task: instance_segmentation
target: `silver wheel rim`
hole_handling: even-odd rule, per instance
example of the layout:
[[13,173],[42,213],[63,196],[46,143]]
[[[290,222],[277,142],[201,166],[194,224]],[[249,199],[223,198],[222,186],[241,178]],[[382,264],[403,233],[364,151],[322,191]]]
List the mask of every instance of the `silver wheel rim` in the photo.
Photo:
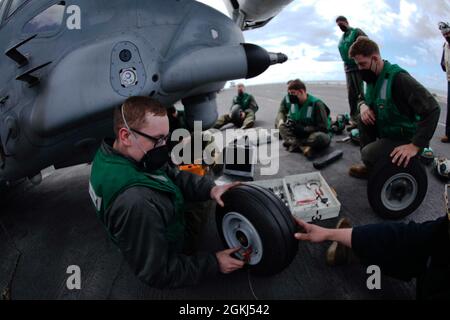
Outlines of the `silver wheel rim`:
[[261,239],[256,229],[250,221],[242,215],[236,212],[230,212],[223,217],[222,224],[222,231],[227,245],[231,248],[241,247],[243,249],[236,254],[240,259],[244,260],[243,253],[247,251],[251,248],[252,252],[249,257],[248,265],[257,265],[262,260],[263,252],[263,247]]
[[395,175],[388,180],[386,182],[383,186],[381,194],[381,200],[383,204],[388,210],[395,211],[401,211],[409,207],[413,203],[417,196],[418,192],[418,184],[416,179],[412,175],[405,173],[401,173],[396,175]]

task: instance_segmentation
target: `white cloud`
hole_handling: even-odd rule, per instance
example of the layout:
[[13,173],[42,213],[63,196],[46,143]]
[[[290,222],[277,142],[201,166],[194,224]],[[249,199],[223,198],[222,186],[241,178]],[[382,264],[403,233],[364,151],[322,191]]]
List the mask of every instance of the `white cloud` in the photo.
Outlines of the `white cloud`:
[[418,63],[416,59],[412,58],[409,56],[405,56],[401,57],[397,56],[395,59],[402,65],[406,67],[416,67]]
[[416,4],[408,2],[404,0],[400,0],[400,11],[398,15],[397,16],[399,23],[399,30],[403,33],[407,34],[413,29],[412,22],[413,19],[418,10]]
[[310,6],[314,7],[318,17],[333,25],[335,34],[340,37],[343,34],[334,26],[335,18],[339,15],[345,15],[349,20],[351,24],[370,31],[372,34],[376,34],[380,32],[385,28],[392,25],[395,20],[395,18],[390,7],[385,0],[379,0],[375,1],[371,0],[361,0],[357,1],[351,0],[341,0],[338,2],[332,2],[328,0],[298,0],[297,6],[299,11],[303,7]]
[[[255,79],[247,80],[248,83],[253,84],[276,82],[285,82],[290,79],[299,78],[308,81],[333,80],[344,80],[343,66],[341,61],[319,61],[324,52],[320,46],[312,45],[305,43],[300,43],[293,45],[286,44],[286,39],[282,39],[280,45],[270,46],[264,46],[268,51],[282,52],[288,55],[289,59],[286,63],[270,67],[270,69]],[[266,41],[273,44],[277,42],[274,38]],[[257,44],[262,45],[259,41]]]
[[[418,80],[428,86],[444,88],[444,73],[440,74],[439,64],[442,51],[443,39],[437,27],[438,21],[447,20],[450,12],[450,0],[342,0],[338,1],[326,0],[295,0],[277,17],[262,29],[244,33],[247,41],[261,46],[270,51],[287,53],[289,61],[282,65],[273,66],[262,75],[249,81],[250,83],[278,82],[295,77],[299,77],[308,80],[345,80],[342,64],[338,59],[337,45],[342,33],[335,25],[335,18],[339,15],[345,15],[349,20],[351,25],[362,29],[380,45],[384,57],[407,68],[415,68],[411,72],[419,72]],[[200,0],[223,12],[228,13],[222,0]]]
[[268,48],[278,48],[281,46],[285,45],[290,39],[288,36],[282,36],[280,37],[270,38],[270,39],[259,41],[258,45]]
[[229,16],[228,10],[227,9],[225,5],[223,0],[197,0],[197,1],[208,5],[219,11],[228,16]]
[[415,45],[417,46],[413,46],[413,48],[418,55],[423,58],[427,58],[428,56],[428,50],[421,46]]

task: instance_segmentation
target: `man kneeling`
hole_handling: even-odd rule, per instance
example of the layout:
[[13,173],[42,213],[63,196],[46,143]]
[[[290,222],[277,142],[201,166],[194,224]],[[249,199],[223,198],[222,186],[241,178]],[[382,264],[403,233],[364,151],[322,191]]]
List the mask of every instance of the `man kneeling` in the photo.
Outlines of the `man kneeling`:
[[407,167],[411,159],[428,147],[438,124],[440,113],[440,106],[428,90],[426,89],[406,71],[399,66],[382,59],[379,47],[375,42],[365,37],[361,37],[350,47],[350,55],[355,61],[359,68],[362,78],[367,84],[364,98],[359,102],[360,116],[359,126],[361,143],[361,154],[364,165],[358,164],[350,168],[349,174],[356,178],[367,179],[378,159],[389,156],[395,165]]
[[160,103],[147,97],[131,97],[119,108],[115,109],[114,118],[115,140],[106,139],[97,153],[93,163],[90,181],[90,194],[100,220],[113,242],[117,245],[130,267],[141,281],[153,287],[162,288],[178,288],[197,284],[202,280],[219,272],[227,274],[243,267],[244,263],[231,256],[239,248],[213,253],[192,253],[193,249],[187,245],[189,239],[193,234],[189,228],[195,217],[185,214],[186,202],[205,202],[212,199],[222,206],[221,195],[235,185],[216,186],[213,180],[208,177],[202,177],[186,172],[182,172],[170,165],[167,144],[169,137],[169,123],[166,110]]

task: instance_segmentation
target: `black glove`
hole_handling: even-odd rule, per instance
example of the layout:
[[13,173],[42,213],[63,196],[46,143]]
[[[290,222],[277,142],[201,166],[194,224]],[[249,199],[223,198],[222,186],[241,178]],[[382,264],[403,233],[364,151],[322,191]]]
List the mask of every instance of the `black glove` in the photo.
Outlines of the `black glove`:
[[295,122],[293,120],[289,119],[287,119],[284,125],[286,126],[284,127],[295,129]]
[[307,138],[310,134],[303,125],[299,124],[298,123],[295,127],[294,131],[295,135],[299,138]]

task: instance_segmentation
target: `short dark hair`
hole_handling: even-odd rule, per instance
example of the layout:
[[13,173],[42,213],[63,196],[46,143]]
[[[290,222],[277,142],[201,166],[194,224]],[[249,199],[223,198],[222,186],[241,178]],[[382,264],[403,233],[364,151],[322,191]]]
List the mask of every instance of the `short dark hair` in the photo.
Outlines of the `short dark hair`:
[[305,83],[298,79],[291,81],[288,87],[288,90],[302,90],[306,91],[306,87]]
[[114,114],[114,131],[117,137],[120,129],[125,127],[122,115],[122,107],[123,109],[123,113],[129,127],[138,130],[140,130],[145,123],[145,117],[148,112],[156,116],[166,116],[167,114],[166,108],[159,102],[149,97],[141,96],[135,96],[127,99],[122,105],[115,109]]
[[379,47],[376,42],[375,42],[367,37],[363,36],[360,36],[356,41],[350,48],[349,53],[349,57],[354,59],[357,55],[361,55],[365,57],[369,57],[373,55],[380,55],[380,51]]
[[347,22],[348,24],[348,21],[346,17],[344,16],[338,16],[336,19],[336,23],[339,22],[344,21],[342,22]]
[[297,81],[301,81],[298,79],[291,79],[293,80],[289,80],[287,83],[288,87],[292,82]]

